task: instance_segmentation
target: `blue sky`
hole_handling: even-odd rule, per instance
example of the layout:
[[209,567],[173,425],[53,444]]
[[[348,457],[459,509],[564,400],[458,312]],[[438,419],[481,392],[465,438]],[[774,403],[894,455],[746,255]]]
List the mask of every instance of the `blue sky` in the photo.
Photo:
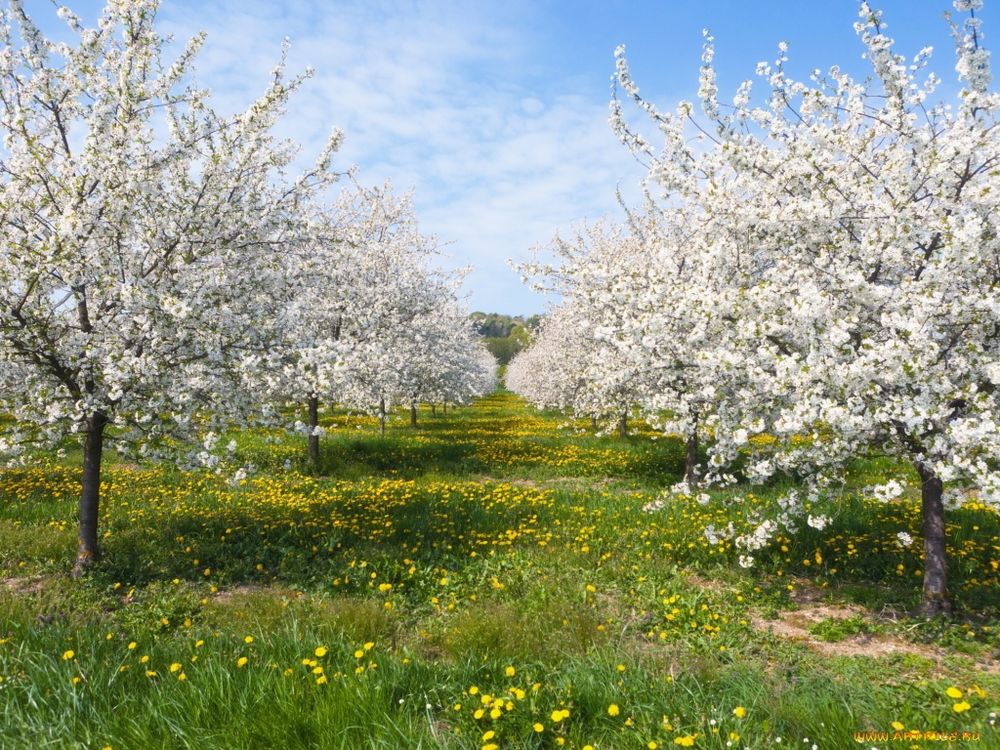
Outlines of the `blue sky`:
[[[466,284],[471,309],[526,314],[543,311],[547,300],[523,286],[506,261],[527,258],[529,249],[585,219],[620,215],[614,193],[619,184],[626,197],[636,197],[643,170],[611,133],[607,120],[614,47],[626,43],[633,74],[645,96],[665,108],[696,95],[703,27],[715,35],[721,99],[729,98],[742,78],[752,77],[756,62],[773,59],[778,41],[790,42],[789,72],[800,77],[835,64],[863,76],[866,69],[853,28],[858,4],[850,0],[660,0],[656,2],[421,1],[315,0],[163,0],[162,26],[181,40],[204,29],[209,37],[195,67],[198,81],[212,90],[217,107],[226,112],[241,109],[260,91],[287,35],[291,40],[290,69],[316,68],[316,76],[295,99],[280,131],[303,145],[303,164],[313,158],[332,126],[342,127],[347,137],[337,166],[357,165],[362,183],[391,179],[398,190],[412,189],[422,228],[443,240],[449,265],[475,267]],[[953,51],[943,15],[951,0],[876,0],[901,51],[910,57],[927,44],[936,48],[932,67],[945,80],[941,96],[954,92]],[[984,19],[987,42],[1000,31],[999,12],[987,2]],[[99,2],[67,3],[88,22],[97,17]],[[50,2],[25,0],[33,17],[54,17]]]

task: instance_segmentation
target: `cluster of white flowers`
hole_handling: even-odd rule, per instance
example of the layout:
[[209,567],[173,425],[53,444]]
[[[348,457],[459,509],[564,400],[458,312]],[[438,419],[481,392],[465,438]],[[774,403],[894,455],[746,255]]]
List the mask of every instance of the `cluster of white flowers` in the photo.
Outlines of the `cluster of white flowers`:
[[[69,42],[47,40],[19,2],[0,12],[0,129],[3,145],[0,192],[0,412],[15,417],[1,426],[0,451],[14,457],[29,440],[55,443],[66,434],[79,433],[85,442],[85,466],[98,467],[104,433],[113,424],[117,447],[144,457],[175,454],[177,445],[193,446],[180,463],[222,468],[236,447],[217,444],[224,427],[263,412],[276,419],[282,404],[321,398],[364,407],[418,400],[464,401],[493,387],[496,363],[475,338],[457,297],[458,278],[433,271],[428,261],[436,243],[418,234],[409,198],[394,198],[389,188],[349,190],[330,206],[327,189],[339,176],[330,166],[343,135],[334,130],[312,167],[292,179],[287,175],[297,150],[273,132],[290,98],[311,74],[286,75],[287,44],[263,94],[242,113],[224,117],[209,106],[207,93],[186,80],[205,37],[196,35],[173,62],[163,61],[167,41],[154,27],[159,0],[109,1],[95,29],[87,29],[73,12],[60,8]],[[86,557],[95,554],[99,475],[85,470],[80,541]],[[311,411],[305,431],[315,441],[322,433]]]
[[642,506],[642,511],[646,513],[653,513],[662,510],[666,505],[666,501],[662,498],[658,498],[647,503]]
[[260,379],[270,398],[309,404],[309,423],[297,423],[294,428],[319,439],[318,416],[321,405],[336,403],[384,416],[392,405],[425,402],[463,403],[496,387],[496,362],[475,336],[466,311],[456,298],[462,274],[446,274],[432,267],[437,251],[436,239],[420,234],[409,195],[395,196],[389,184],[377,188],[354,187],[344,191],[330,209],[316,212],[310,223],[320,228],[289,249],[294,261],[287,266],[294,293],[290,300],[276,299],[271,302],[278,340],[265,360],[249,374]]
[[767,519],[755,527],[751,534],[743,535],[737,537],[735,543],[738,548],[744,549],[750,551],[756,551],[765,547],[779,527],[777,523],[771,519]]
[[733,538],[735,534],[734,526],[731,521],[725,530],[718,530],[712,525],[707,526],[704,532],[705,537],[711,545],[717,545],[723,540]]
[[[940,80],[928,71],[929,48],[909,61],[897,52],[880,13],[863,4],[855,27],[873,72],[870,80],[856,80],[836,66],[801,83],[786,73],[787,45],[780,45],[776,61],[757,66],[766,93],[756,105],[749,81],[740,86],[731,110],[719,107],[712,36],[706,33],[700,78],[701,108],[711,122],[697,123],[690,103],[666,113],[641,97],[619,47],[611,122],[623,143],[650,166],[647,199],[620,230],[599,225],[552,245],[559,264],[524,266],[563,300],[533,345],[512,365],[509,384],[537,403],[610,419],[636,408],[666,429],[684,434],[697,452],[698,435],[713,439],[694,479],[726,484],[736,465],[752,483],[790,474],[806,477],[807,498],[776,501],[773,522],[792,532],[805,515],[812,526],[825,525],[822,503],[836,504],[850,464],[873,451],[907,461],[921,481],[925,513],[925,603],[944,600],[944,500],[963,496],[950,488],[975,488],[979,501],[1000,506],[1000,387],[1000,169],[1000,97],[993,91],[977,0],[959,0],[955,8],[970,15],[953,30],[962,90],[956,106],[929,101]],[[628,101],[652,119],[661,147],[629,124]],[[889,483],[869,493],[884,502],[901,495],[901,483]],[[773,530],[760,525],[743,543],[756,549]],[[764,432],[777,439],[754,440]]]
[[535,341],[508,365],[506,386],[541,407],[561,409],[592,418],[608,431],[626,432],[627,421],[636,406],[665,433],[682,433],[689,442],[688,464],[682,494],[692,494],[698,482],[698,436],[707,426],[699,416],[708,411],[704,405],[715,397],[710,373],[715,364],[701,356],[695,345],[705,333],[698,324],[671,316],[663,305],[667,288],[683,288],[691,280],[682,245],[670,245],[662,239],[671,230],[650,197],[642,211],[630,211],[628,228],[619,228],[602,221],[578,231],[572,239],[556,238],[549,248],[560,260],[559,267],[533,262],[520,267],[527,275],[538,278],[537,287],[557,291],[564,301],[545,318]]
[[807,525],[812,528],[822,531],[829,523],[831,519],[824,515],[815,516],[811,515],[808,515],[807,520]]
[[898,498],[905,492],[905,488],[898,480],[891,480],[882,484],[869,487],[864,491],[866,495],[881,502],[886,503]]

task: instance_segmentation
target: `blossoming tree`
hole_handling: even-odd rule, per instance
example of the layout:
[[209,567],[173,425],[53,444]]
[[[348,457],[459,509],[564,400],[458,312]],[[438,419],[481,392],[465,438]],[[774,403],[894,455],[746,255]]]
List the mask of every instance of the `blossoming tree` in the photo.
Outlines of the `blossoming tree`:
[[414,345],[418,348],[408,359],[399,362],[402,396],[410,405],[412,426],[417,426],[416,404],[422,402],[464,404],[495,389],[497,362],[478,338],[467,310],[460,306],[456,299],[443,298],[425,315],[413,322]]
[[102,452],[107,436],[144,454],[164,445],[163,437],[189,436],[251,406],[251,395],[239,387],[250,355],[267,345],[271,330],[266,307],[253,304],[262,291],[285,284],[280,246],[301,229],[297,208],[333,177],[328,166],[338,138],[331,138],[314,168],[290,183],[281,177],[296,151],[270,134],[286,102],[305,77],[287,78],[282,60],[260,98],[238,117],[221,117],[208,106],[206,93],[184,81],[203,38],[195,37],[173,63],[163,61],[163,40],[154,26],[158,0],[111,1],[104,9],[96,28],[85,28],[69,10],[59,11],[74,41],[70,44],[46,40],[18,0],[0,15],[0,128],[4,137],[0,173],[0,410],[14,416],[0,440],[3,452],[16,455],[30,442],[80,434],[84,446],[77,571],[85,569],[98,555],[98,518]]
[[[805,473],[811,482],[804,498],[793,492],[780,499],[773,518],[760,519],[754,532],[737,541],[746,549],[745,562],[781,526],[794,532],[798,518],[835,505],[847,466],[872,449],[909,462],[921,483],[924,554],[922,613],[949,611],[946,572],[945,507],[966,497],[1000,505],[1000,396],[1000,243],[997,224],[1000,153],[997,119],[1000,97],[990,90],[989,55],[983,48],[977,0],[956,0],[955,7],[969,16],[953,28],[962,89],[957,107],[930,104],[939,80],[926,70],[930,49],[909,60],[897,53],[880,14],[862,3],[857,30],[874,75],[861,83],[836,66],[801,83],[785,74],[785,44],[775,63],[757,65],[767,91],[763,103],[755,104],[750,80],[741,84],[730,107],[720,103],[713,64],[713,39],[707,35],[701,75],[701,120],[688,102],[666,113],[641,98],[619,49],[617,84],[652,118],[664,141],[660,150],[626,123],[620,101],[613,104],[611,120],[625,143],[651,163],[649,178],[666,192],[665,209],[682,208],[689,224],[698,290],[669,303],[683,305],[691,318],[709,321],[720,356],[719,378],[733,384],[716,410],[716,437],[711,459],[715,479],[738,453],[749,453],[748,476],[759,481],[784,470]],[[766,430],[784,439],[780,450],[751,449],[748,435]],[[692,128],[700,132],[701,146],[691,145]]]
[[[666,432],[684,434],[687,445],[685,483],[695,484],[698,472],[698,434],[712,418],[719,383],[715,374],[716,352],[706,317],[690,315],[690,307],[680,303],[699,289],[693,274],[697,268],[690,257],[689,222],[682,212],[662,210],[648,197],[642,210],[627,210],[627,226],[615,228],[602,221],[586,228],[570,240],[558,239],[550,247],[557,260],[555,264],[528,264],[524,269],[543,278],[540,286],[554,290],[565,300],[558,316],[571,318],[572,333],[557,334],[561,347],[571,340],[579,340],[574,357],[557,356],[549,363],[555,373],[566,371],[562,379],[566,384],[578,379],[573,388],[574,409],[582,413],[623,415],[637,405],[648,421]],[[551,402],[551,407],[566,408],[566,403]],[[527,394],[536,385],[529,378]]]
[[405,311],[398,306],[408,303],[405,286],[426,287],[420,274],[435,245],[417,232],[410,197],[394,195],[390,184],[371,188],[356,184],[342,192],[329,207],[313,207],[310,212],[310,229],[286,247],[284,272],[287,279],[284,296],[269,290],[261,304],[270,307],[276,333],[272,348],[260,355],[260,365],[251,372],[260,381],[247,384],[252,388],[262,386],[267,405],[294,403],[306,406],[306,422],[297,421],[295,427],[308,435],[308,457],[314,465],[320,458],[319,410],[323,403],[350,402],[357,387],[354,382],[359,370],[379,358],[374,350],[386,342],[382,329],[404,324]]

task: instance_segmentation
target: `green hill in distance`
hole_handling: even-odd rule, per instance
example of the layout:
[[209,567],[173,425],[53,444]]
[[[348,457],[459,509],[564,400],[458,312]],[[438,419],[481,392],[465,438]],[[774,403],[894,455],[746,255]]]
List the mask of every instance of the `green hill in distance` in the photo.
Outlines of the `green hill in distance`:
[[542,315],[533,315],[529,317],[515,316],[475,311],[470,316],[476,327],[477,332],[483,337],[489,350],[497,359],[501,365],[505,365],[530,342],[542,319]]

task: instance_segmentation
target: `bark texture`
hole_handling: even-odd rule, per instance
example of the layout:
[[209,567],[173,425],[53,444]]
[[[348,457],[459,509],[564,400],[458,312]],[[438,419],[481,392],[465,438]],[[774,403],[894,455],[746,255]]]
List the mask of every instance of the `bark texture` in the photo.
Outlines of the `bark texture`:
[[951,614],[951,604],[947,588],[945,519],[943,501],[943,484],[941,479],[925,465],[918,463],[916,467],[922,483],[922,518],[924,545],[923,599],[917,611],[921,615],[928,617]]
[[98,530],[101,472],[104,432],[108,422],[106,415],[101,412],[94,412],[86,421],[85,430],[82,483],[79,507],[79,522],[77,554],[73,572],[74,577],[80,577],[99,559]]

